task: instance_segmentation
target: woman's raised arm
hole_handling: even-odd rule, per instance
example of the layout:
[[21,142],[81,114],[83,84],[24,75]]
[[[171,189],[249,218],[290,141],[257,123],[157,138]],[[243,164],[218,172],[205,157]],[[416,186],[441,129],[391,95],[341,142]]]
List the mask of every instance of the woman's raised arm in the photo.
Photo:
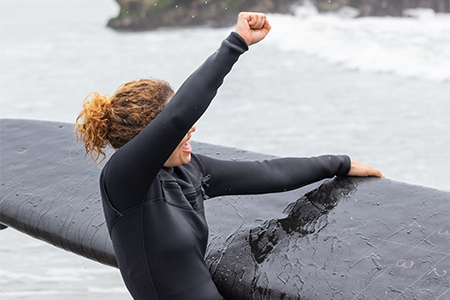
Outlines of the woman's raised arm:
[[[145,194],[159,171],[188,131],[207,109],[224,79],[240,56],[248,49],[248,43],[253,44],[263,39],[268,32],[267,27],[268,23],[264,18],[264,24],[262,28],[257,28],[261,22],[260,14],[247,13],[239,16],[237,28],[237,32],[232,32],[229,37],[224,40],[218,50],[209,57],[184,83],[158,116],[148,125],[132,140],[120,148],[110,159],[103,172],[103,181],[110,197],[118,199],[129,199],[124,208],[121,203],[122,209],[130,208],[141,203]],[[115,199],[109,199],[114,203]]]

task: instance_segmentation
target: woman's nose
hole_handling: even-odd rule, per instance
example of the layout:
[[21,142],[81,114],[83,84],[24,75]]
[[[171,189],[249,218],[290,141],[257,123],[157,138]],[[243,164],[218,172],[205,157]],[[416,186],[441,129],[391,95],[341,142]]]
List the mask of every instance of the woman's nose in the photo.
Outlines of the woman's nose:
[[196,131],[196,127],[194,124],[189,131],[188,133],[191,133]]

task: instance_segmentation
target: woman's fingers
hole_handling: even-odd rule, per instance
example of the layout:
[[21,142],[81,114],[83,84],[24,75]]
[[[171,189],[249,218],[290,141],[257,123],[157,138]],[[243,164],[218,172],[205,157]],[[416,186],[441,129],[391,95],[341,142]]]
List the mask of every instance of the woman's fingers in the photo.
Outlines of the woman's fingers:
[[380,177],[385,178],[385,177],[382,173],[382,172],[376,169],[371,166],[361,163],[357,161],[351,160],[351,166],[350,170],[347,175],[352,176],[369,176]]
[[247,19],[251,29],[261,29],[263,28],[265,23],[266,17],[264,14],[258,13],[249,13]]

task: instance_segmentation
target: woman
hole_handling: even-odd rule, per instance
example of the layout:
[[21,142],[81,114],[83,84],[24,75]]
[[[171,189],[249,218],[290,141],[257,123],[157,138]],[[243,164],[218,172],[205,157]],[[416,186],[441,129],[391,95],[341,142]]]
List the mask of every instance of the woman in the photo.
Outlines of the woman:
[[264,14],[240,13],[235,31],[223,41],[219,49],[206,60],[184,83],[176,94],[166,82],[158,80],[141,80],[125,84],[110,98],[95,93],[86,99],[83,109],[77,120],[76,132],[85,144],[87,153],[97,160],[105,155],[102,149],[109,144],[117,150],[102,170],[100,185],[105,216],[120,270],[127,287],[134,299],[183,299],[208,300],[223,299],[213,282],[204,261],[208,232],[203,206],[204,198],[222,195],[266,193],[293,189],[326,178],[345,175],[370,176],[383,176],[380,172],[370,167],[351,160],[346,156],[325,156],[313,158],[287,158],[261,162],[241,162],[221,161],[204,156],[191,154],[190,138],[195,129],[194,124],[206,110],[226,75],[240,56],[252,45],[264,39],[271,27]]

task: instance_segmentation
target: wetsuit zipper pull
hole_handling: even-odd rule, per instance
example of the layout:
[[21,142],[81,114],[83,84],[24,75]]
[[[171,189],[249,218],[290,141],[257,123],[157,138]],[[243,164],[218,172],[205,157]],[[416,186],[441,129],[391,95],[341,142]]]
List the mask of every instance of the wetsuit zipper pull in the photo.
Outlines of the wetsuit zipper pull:
[[209,184],[207,182],[211,179],[211,175],[209,174],[205,176],[204,176],[201,181],[201,189],[202,195],[205,200],[210,198],[209,197],[208,195],[207,195],[205,190],[209,187]]

